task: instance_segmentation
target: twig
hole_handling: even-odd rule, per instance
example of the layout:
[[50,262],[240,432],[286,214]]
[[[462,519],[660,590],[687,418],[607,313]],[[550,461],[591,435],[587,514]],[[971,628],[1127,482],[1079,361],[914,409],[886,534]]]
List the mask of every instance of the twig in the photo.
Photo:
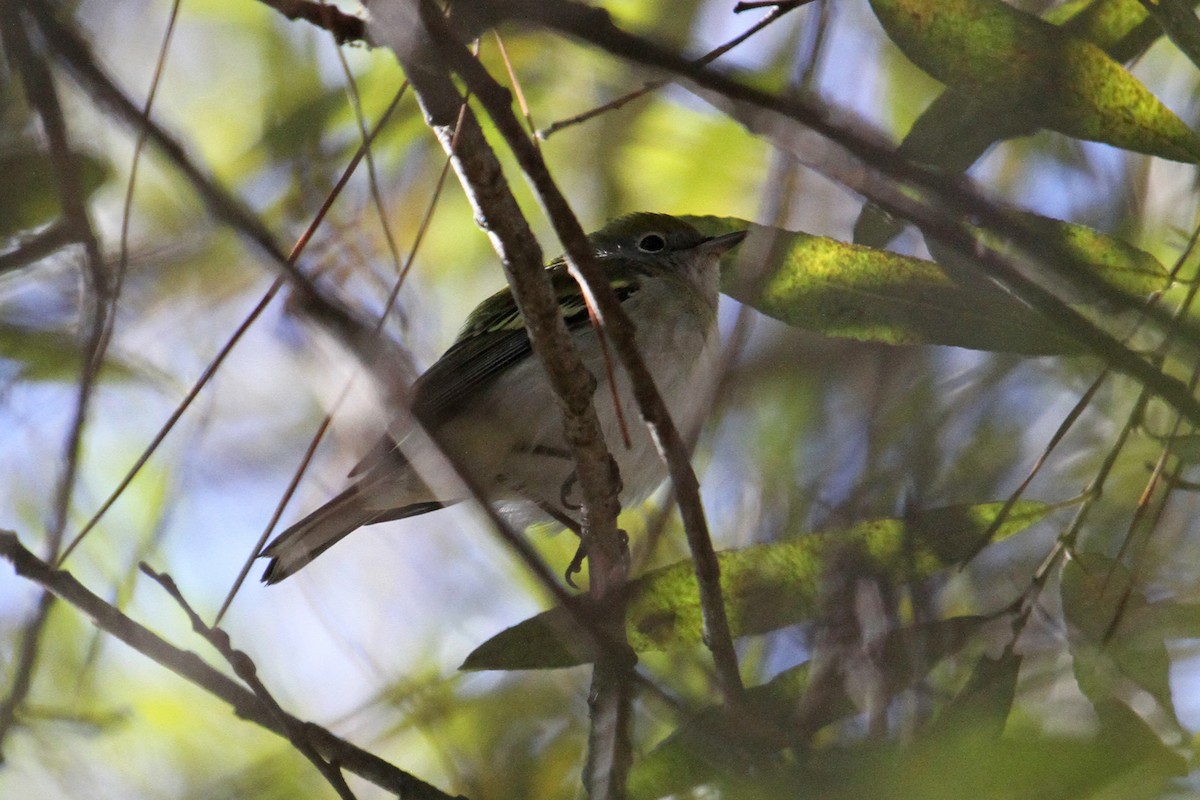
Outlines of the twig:
[[156,572],[143,561],[139,566],[140,571],[159,584],[186,614],[194,632],[209,642],[234,670],[235,674],[249,687],[256,697],[278,723],[293,746],[313,764],[341,797],[354,800],[354,796],[336,764],[330,763],[317,752],[307,735],[306,724],[294,724],[259,678],[253,661],[246,653],[233,647],[229,635],[223,629],[207,626],[186,600],[171,577],[163,573]]
[[[408,87],[405,81],[382,113],[373,130],[364,134],[363,140],[289,255],[290,261],[297,259],[327,215],[332,206],[369,150],[371,144],[381,131],[394,112]],[[312,438],[300,464],[280,499],[262,534],[245,561],[218,611],[213,624],[218,625],[253,567],[253,563],[295,492],[331,420],[331,415],[326,415]],[[270,299],[282,286],[282,278],[276,280],[267,294],[235,334],[238,339],[262,312]],[[400,285],[407,273],[407,264],[400,271],[396,289],[389,298],[376,329],[378,336]],[[222,361],[235,340],[231,340],[218,356]],[[199,385],[193,389],[192,398],[199,389]],[[206,371],[206,376],[211,377],[211,372]]]
[[44,39],[70,73],[96,103],[134,131],[144,129],[148,142],[177,169],[213,216],[253,243],[306,299],[303,308],[311,319],[336,336],[372,370],[382,385],[392,385],[400,380],[393,366],[405,363],[402,354],[373,334],[373,326],[360,319],[338,300],[315,285],[310,277],[290,261],[271,233],[243,203],[219,185],[193,162],[179,143],[151,120],[144,120],[139,109],[97,64],[87,44],[72,27],[56,18],[50,5],[36,0],[23,0],[25,7],[35,20]]
[[259,0],[264,4],[274,9],[290,20],[304,20],[330,32],[339,45],[354,42],[366,42],[366,25],[363,19],[343,12],[334,5],[313,0]]
[[22,268],[40,260],[75,241],[75,237],[70,226],[60,220],[22,242],[13,250],[0,254],[0,274]]
[[[694,65],[701,66],[710,63],[739,45],[789,12],[813,0],[803,0],[788,2],[781,0],[775,2],[753,3],[740,3],[734,9],[735,14],[755,7],[772,7],[772,11],[744,32],[693,61]],[[536,132],[535,145],[538,140],[546,140],[555,133],[566,128],[583,123],[603,114],[617,109],[645,95],[673,82],[671,79],[658,79],[644,82],[641,87],[579,114],[557,121]]]
[[[25,548],[13,532],[0,530],[0,557],[12,563],[17,575],[38,584],[86,615],[99,627],[153,661],[227,703],[237,716],[283,736],[287,735],[284,725],[259,697],[191,652],[175,647],[87,589],[69,572],[55,569]],[[288,727],[304,730],[311,745],[326,759],[403,798],[418,800],[459,800],[374,755],[336,736],[324,728],[284,713]]]

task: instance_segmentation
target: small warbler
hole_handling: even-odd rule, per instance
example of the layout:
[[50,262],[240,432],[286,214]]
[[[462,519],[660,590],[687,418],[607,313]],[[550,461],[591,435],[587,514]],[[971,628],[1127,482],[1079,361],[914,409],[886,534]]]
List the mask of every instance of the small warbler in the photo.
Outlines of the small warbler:
[[[574,464],[565,440],[558,403],[531,347],[521,315],[508,288],[486,299],[471,313],[452,347],[413,384],[411,413],[455,461],[469,471],[487,499],[526,522],[549,519],[567,523],[573,510]],[[704,386],[719,353],[717,311],[720,256],[743,240],[745,231],[708,238],[680,219],[661,214],[636,213],[615,220],[588,238],[597,259],[636,330],[635,342],[677,426],[684,432],[698,423],[706,396]],[[400,432],[392,431],[350,472],[354,482],[344,491],[276,537],[259,555],[271,559],[262,578],[267,584],[284,580],[359,526],[418,515],[467,498],[462,489],[437,492],[430,488],[430,468]],[[640,502],[665,478],[666,470],[644,425],[639,422],[629,379],[619,364],[607,369],[604,350],[578,286],[561,257],[547,267],[563,318],[584,364],[598,381],[594,402],[605,440],[620,470],[622,505]],[[629,442],[624,439],[618,404],[624,415]]]

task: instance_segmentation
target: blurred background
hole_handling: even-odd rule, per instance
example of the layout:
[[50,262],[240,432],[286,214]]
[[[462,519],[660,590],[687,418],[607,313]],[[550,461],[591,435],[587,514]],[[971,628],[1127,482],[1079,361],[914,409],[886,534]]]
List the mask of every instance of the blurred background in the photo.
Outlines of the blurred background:
[[[549,606],[548,595],[490,529],[479,509],[466,505],[361,530],[281,586],[261,587],[255,569],[222,622],[285,709],[320,723],[442,788],[474,798],[579,796],[589,670],[459,673],[458,664],[487,638]],[[837,339],[787,326],[723,297],[720,322],[731,347],[728,371],[694,458],[717,549],[736,548],[925,508],[1008,498],[1103,366],[1094,358],[1030,358],[945,347],[902,347]],[[386,415],[370,381],[334,339],[296,314],[285,288],[251,327],[137,477],[63,565],[94,591],[173,642],[220,663],[165,592],[136,572],[139,560],[170,574],[202,617],[211,621],[255,546],[325,413],[334,420],[282,521],[287,524],[340,490],[347,471],[375,440]],[[258,4],[184,0],[151,112],[202,168],[249,205],[286,249],[301,235],[363,140],[357,108],[372,129],[404,79],[390,51],[335,45],[328,34]],[[102,633],[66,604],[54,606],[42,631],[32,688],[3,740],[0,797],[182,798],[333,796],[318,776],[283,740],[234,718],[228,708]],[[140,159],[128,222],[126,269],[107,362],[90,399],[64,534],[69,542],[102,504],[277,276],[259,252],[211,217],[173,168],[148,148]],[[669,85],[541,141],[542,152],[586,229],[634,210],[739,217],[848,241],[863,198],[795,162],[679,86]],[[469,309],[503,285],[504,276],[452,173],[438,194],[445,156],[406,94],[298,262],[355,309],[379,314],[429,210],[433,215],[385,328],[422,369],[448,346]],[[77,402],[88,293],[75,247],[0,274],[0,525],[45,555]],[[1200,534],[1184,453],[1169,500],[1127,548],[1138,502],[1174,418],[1154,401],[1139,416],[1078,539],[1078,548],[1121,563],[1140,603],[1170,602],[1180,624],[1111,689],[1170,750],[1188,759],[1200,719],[1197,596]],[[1196,225],[1195,168],[1048,132],[996,145],[969,173],[992,199],[1118,235],[1173,266]],[[866,2],[815,3],[787,14],[715,62],[776,93],[808,89],[898,141],[941,88],[890,45]],[[1028,743],[1093,735],[1098,725],[1053,573],[1018,644],[1024,661],[1004,734]],[[503,45],[537,128],[604,104],[656,77],[588,47],[537,29],[502,26]],[[89,162],[88,206],[106,263],[118,264],[135,135],[109,118],[61,68],[52,70],[72,144]],[[933,615],[993,613],[1021,596],[1076,510],[1070,506],[936,580],[919,602]],[[139,105],[149,90],[172,8],[166,0],[82,1],[63,8],[104,67]],[[1139,386],[1117,376],[1104,382],[1025,495],[1056,504],[1083,494],[1131,416]],[[53,221],[53,186],[20,182],[22,166],[45,164],[39,126],[11,66],[0,86],[0,151],[13,182],[2,193],[4,241],[12,245]],[[703,54],[752,26],[767,10],[735,13],[729,0],[603,3],[620,25],[687,54]],[[1132,65],[1132,72],[1195,129],[1197,70],[1163,37]],[[981,652],[998,652],[983,635],[883,717],[896,742],[965,682]],[[716,700],[708,651],[699,646],[641,655],[641,668],[694,710]],[[736,642],[747,685],[761,684],[809,656],[814,626],[796,625]],[[41,593],[0,568],[0,675],[14,676]],[[637,705],[635,751],[646,753],[679,723],[672,710],[649,700]],[[561,249],[503,147],[509,178],[549,258]],[[559,573],[575,551],[574,537],[533,529],[529,539]],[[622,518],[637,551],[667,501],[663,491]],[[688,557],[674,516],[639,570]],[[828,734],[827,745],[862,741],[871,723],[853,716]],[[1149,782],[1155,795],[1192,796],[1199,787],[1187,774]],[[508,83],[496,35],[480,40],[482,61]],[[928,258],[922,238],[909,228],[892,248]],[[352,778],[362,798],[383,793]],[[1098,794],[1094,786],[1047,796]]]

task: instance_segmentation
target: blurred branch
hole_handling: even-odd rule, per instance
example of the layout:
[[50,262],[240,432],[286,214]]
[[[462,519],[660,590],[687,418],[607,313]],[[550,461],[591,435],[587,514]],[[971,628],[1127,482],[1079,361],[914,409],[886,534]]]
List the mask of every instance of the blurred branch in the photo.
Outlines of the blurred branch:
[[[884,137],[860,121],[849,122],[845,112],[835,112],[814,99],[774,95],[694,63],[652,41],[619,28],[605,10],[566,0],[510,0],[500,3],[478,0],[472,7],[493,16],[493,21],[508,18],[535,23],[594,45],[619,58],[667,72],[693,83],[704,97],[735,117],[754,133],[775,138],[782,147],[791,137],[804,138],[810,128],[845,154],[823,153],[821,159],[794,149],[809,166],[873,200],[890,213],[909,219],[930,236],[971,258],[993,278],[1116,369],[1129,374],[1186,416],[1200,426],[1200,405],[1183,384],[1094,325],[1052,293],[1023,275],[1014,260],[980,244],[967,221],[1009,240],[1028,261],[1042,265],[1070,283],[1118,309],[1139,313],[1165,331],[1173,326],[1170,315],[1157,308],[1149,308],[1115,288],[1087,279],[1088,272],[1075,255],[1018,221],[976,192],[962,177],[943,175],[897,156]],[[1190,323],[1180,336],[1194,354],[1200,346],[1200,331]],[[905,195],[905,186],[924,197],[917,201]]]
[[[712,62],[775,22],[786,14],[813,0],[775,0],[777,1],[757,4],[739,3],[734,9],[734,14],[759,7],[771,7],[771,11],[742,33],[693,61],[697,65],[704,65]],[[640,87],[603,104],[567,118],[554,122],[545,128],[536,131],[537,139],[545,140],[558,131],[586,122],[602,114],[618,109],[631,102],[670,83],[669,79],[657,79],[646,82]]]
[[[63,214],[62,223],[71,239],[83,246],[83,272],[87,289],[81,299],[87,310],[81,312],[86,338],[72,417],[63,442],[62,468],[55,488],[51,519],[47,533],[48,557],[55,558],[61,547],[77,478],[84,431],[96,381],[104,355],[106,322],[115,301],[98,241],[88,215],[79,160],[71,149],[66,122],[50,69],[41,54],[35,51],[18,6],[9,0],[0,3],[0,40],[14,71],[19,74],[27,101],[38,114],[49,155]],[[18,659],[8,694],[0,704],[0,751],[30,690],[39,655],[42,636],[53,605],[52,595],[44,593],[38,603],[37,609],[22,631]]]
[[1141,0],[1141,4],[1147,12],[1161,27],[1168,37],[1196,66],[1200,67],[1200,23],[1194,9],[1182,0]]
[[194,653],[175,647],[87,589],[70,572],[55,569],[25,548],[13,531],[0,531],[0,556],[12,564],[17,575],[39,585],[84,613],[100,628],[160,665],[231,706],[236,715],[282,736],[288,736],[288,730],[301,730],[311,746],[327,760],[406,800],[459,800],[374,755],[336,736],[321,726],[301,720],[281,711],[277,714],[258,696],[211,666]]
[[339,45],[354,42],[366,42],[366,24],[363,19],[343,12],[335,6],[322,2],[315,2],[311,0],[260,0],[263,4],[272,8],[290,20],[304,20],[330,32]]
[[0,274],[16,270],[37,262],[64,247],[77,241],[70,225],[60,220],[24,241],[14,249],[0,255]]

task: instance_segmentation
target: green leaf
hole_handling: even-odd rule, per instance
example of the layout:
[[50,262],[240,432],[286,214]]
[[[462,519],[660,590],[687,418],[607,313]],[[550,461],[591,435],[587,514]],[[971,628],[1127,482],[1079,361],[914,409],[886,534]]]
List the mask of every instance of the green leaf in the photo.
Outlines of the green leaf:
[[[860,561],[867,568],[901,579],[922,579],[973,555],[1004,503],[944,507],[910,514],[906,519],[888,518],[863,522],[844,530],[815,533],[718,554],[722,584],[731,631],[736,636],[760,634],[811,619],[815,614],[822,577],[829,560],[849,547],[861,550]],[[658,650],[701,642],[703,628],[696,577],[691,561],[681,561],[643,575],[628,585],[627,636],[634,651]],[[481,645],[468,656],[461,670],[563,668],[591,661],[594,656],[567,609],[560,606],[513,626]],[[991,541],[1003,540],[1037,522],[1052,509],[1045,503],[1022,500],[1016,504]]]
[[[760,279],[758,265],[743,263],[752,241],[728,254],[722,266],[722,291],[736,299],[788,324],[832,336],[895,344],[934,344],[1027,355],[1080,353],[1080,347],[1043,318],[988,281],[978,278],[964,280],[937,263],[822,237],[757,226],[736,218],[688,216],[683,218],[708,235],[749,228],[773,243],[768,262],[779,265]],[[1030,214],[1018,214],[1019,222],[1036,227],[1093,265],[1091,276],[1139,296],[1167,286],[1167,273],[1153,257],[1121,241],[1087,228]]]
[[1155,630],[1157,626],[1147,623],[1156,616],[1134,583],[1132,573],[1121,563],[1095,553],[1078,553],[1063,569],[1061,590],[1064,616],[1071,627],[1070,646],[1076,679],[1081,691],[1098,709],[1121,695],[1123,681],[1131,681],[1152,696],[1178,731],[1184,731],[1175,714],[1169,679],[1170,659],[1164,638],[1138,634],[1146,629]]
[[[41,330],[0,323],[0,360],[15,362],[19,378],[28,381],[73,381],[78,379],[81,369],[82,349],[76,336],[56,330]],[[107,380],[127,380],[146,371],[110,353],[101,372],[101,378]]]
[[[1082,289],[1056,272],[1039,265],[1030,265],[1038,270],[1036,276],[1041,284],[1051,286],[1068,301],[1080,304],[1103,305],[1101,286],[1124,293],[1136,299],[1167,288],[1170,282],[1169,272],[1155,257],[1123,241],[1087,227],[1027,212],[1009,212],[1013,226],[1021,228],[1045,244],[1048,251],[1060,252],[1076,260],[1059,262],[1065,265],[1083,264],[1088,267],[1080,282],[1094,290]],[[969,259],[933,240],[928,240],[929,249],[939,264],[961,285],[987,281],[982,271],[971,264]],[[980,241],[1001,252],[1009,248],[1001,237],[982,231],[978,234]]]
[[[31,147],[0,153],[0,175],[4,176],[4,189],[0,193],[0,238],[11,236],[47,223],[60,215],[59,190],[51,160],[47,154]],[[75,154],[75,162],[81,171],[81,181],[85,196],[89,196],[106,181],[110,173],[107,164],[99,158],[84,154]]]
[[[991,99],[947,88],[917,119],[898,149],[898,154],[915,162],[952,172],[963,172],[997,141],[1031,133],[1035,127],[1020,114],[1005,112]],[[1057,6],[1047,11],[1046,20],[1061,27],[1067,33],[1094,43],[1119,62],[1128,61],[1145,50],[1162,33],[1138,0],[1093,0]],[[902,230],[903,223],[892,218],[872,203],[864,206],[854,228],[853,239],[856,243],[882,248]]]
[[1192,164],[1200,157],[1200,138],[1138,81],[1095,44],[997,0],[872,0],[872,7],[888,35],[912,62],[946,85],[1030,126],[1043,127],[1076,137]]
[[[702,709],[633,766],[628,789],[631,798],[653,798],[683,792],[716,777],[720,771],[753,768],[754,763],[792,743],[798,724],[811,733],[837,720],[859,712],[842,680],[809,686],[809,663],[803,663],[780,673],[767,683],[747,689],[737,712],[731,717],[724,706],[712,706]],[[913,685],[941,660],[958,651],[987,618],[966,615],[889,631],[873,649],[872,663],[880,669],[885,692],[892,695]],[[745,718],[755,719],[755,726],[744,725]],[[788,731],[788,737],[777,736],[780,731]]]

